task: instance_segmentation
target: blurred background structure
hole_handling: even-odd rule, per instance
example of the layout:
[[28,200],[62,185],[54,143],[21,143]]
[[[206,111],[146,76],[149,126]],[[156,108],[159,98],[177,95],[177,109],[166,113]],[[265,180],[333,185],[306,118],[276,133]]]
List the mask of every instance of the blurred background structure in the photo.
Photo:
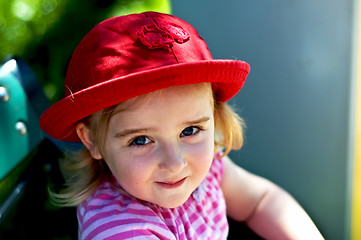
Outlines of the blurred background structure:
[[[72,53],[83,36],[97,23],[112,16],[149,10],[172,13],[192,24],[206,41],[214,57],[244,60],[251,64],[251,72],[243,90],[231,101],[247,124],[244,147],[239,151],[231,153],[231,157],[241,166],[250,171],[270,179],[291,193],[308,212],[327,240],[361,240],[361,73],[360,5],[358,0],[305,0],[301,1],[291,0],[256,1],[242,0],[217,1],[213,0],[172,0],[0,0],[0,60],[5,60],[11,55],[21,58],[34,70],[41,83],[50,102],[54,102],[62,97],[65,72]],[[76,227],[76,221],[63,219],[67,214],[46,204],[37,206],[53,212],[52,217],[57,216],[56,224]],[[58,235],[58,239],[72,237],[75,233]],[[5,230],[12,227],[2,221],[0,228]],[[56,226],[48,227],[55,232]],[[48,179],[43,177],[40,182]]]
[[361,117],[355,118],[361,112],[360,91],[356,92],[361,83],[359,72],[360,60],[359,1],[347,0],[340,1],[318,0],[304,0],[246,1],[232,0],[220,2],[215,0],[201,1],[182,0],[172,2],[172,13],[188,21],[196,27],[207,42],[214,58],[229,58],[245,60],[251,64],[251,72],[244,87],[232,102],[246,122],[247,126],[245,144],[241,151],[234,152],[230,155],[238,164],[249,170],[272,180],[290,192],[301,204],[314,220],[327,240],[353,239],[360,240],[360,198],[356,199],[361,189],[360,182],[354,180],[360,173],[353,175],[353,171],[359,170],[361,145],[360,133]]

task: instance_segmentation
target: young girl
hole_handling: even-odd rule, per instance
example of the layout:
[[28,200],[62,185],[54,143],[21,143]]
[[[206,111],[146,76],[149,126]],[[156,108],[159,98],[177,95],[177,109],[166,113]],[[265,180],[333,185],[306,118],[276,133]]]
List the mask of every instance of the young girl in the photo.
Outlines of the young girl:
[[65,81],[65,98],[52,106],[41,117],[40,124],[43,130],[56,139],[83,143],[85,148],[66,164],[74,176],[68,180],[68,188],[59,194],[54,194],[56,200],[62,205],[78,207],[79,238],[84,239],[226,239],[228,232],[227,215],[235,220],[246,222],[248,226],[261,236],[268,239],[323,239],[311,220],[295,200],[282,190],[265,179],[255,176],[232,163],[226,154],[232,149],[239,149],[242,144],[242,121],[225,102],[231,98],[242,88],[250,68],[246,62],[234,60],[214,60],[205,43],[192,26],[174,16],[152,12],[110,18],[95,27],[85,36],[73,54]]

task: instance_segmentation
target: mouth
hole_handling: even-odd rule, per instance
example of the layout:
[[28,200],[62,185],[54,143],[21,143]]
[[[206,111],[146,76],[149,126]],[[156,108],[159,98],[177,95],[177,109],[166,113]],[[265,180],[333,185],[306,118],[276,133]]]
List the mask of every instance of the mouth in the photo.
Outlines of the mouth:
[[188,177],[185,177],[181,179],[176,181],[164,182],[155,182],[159,185],[164,188],[170,189],[180,187],[184,183],[187,178]]

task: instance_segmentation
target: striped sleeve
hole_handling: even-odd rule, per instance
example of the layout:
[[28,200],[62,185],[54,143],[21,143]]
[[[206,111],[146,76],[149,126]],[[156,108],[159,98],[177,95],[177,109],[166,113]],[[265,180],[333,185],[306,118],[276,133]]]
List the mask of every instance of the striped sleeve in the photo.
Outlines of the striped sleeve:
[[119,199],[103,190],[100,194],[99,191],[95,196],[78,207],[79,235],[79,239],[89,240],[106,239],[161,239],[167,240],[170,239],[175,239],[174,236],[168,228],[156,214],[149,208],[139,203],[138,200],[129,198],[123,196]]

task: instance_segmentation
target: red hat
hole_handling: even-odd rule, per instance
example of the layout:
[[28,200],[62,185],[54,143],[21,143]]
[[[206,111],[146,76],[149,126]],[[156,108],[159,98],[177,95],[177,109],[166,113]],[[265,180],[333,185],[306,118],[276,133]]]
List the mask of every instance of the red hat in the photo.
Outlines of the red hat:
[[206,44],[193,27],[186,22],[173,16],[154,12],[145,12],[145,13],[114,17],[104,21],[93,28],[83,39],[74,52],[67,71],[64,87],[66,97],[53,105],[42,114],[40,121],[40,127],[52,137],[61,140],[75,142],[80,141],[75,131],[75,124],[80,120],[98,111],[139,95],[144,94],[172,86],[207,82],[211,82],[216,99],[226,101],[233,97],[242,87],[250,70],[249,66],[246,62],[235,60],[213,60]]

